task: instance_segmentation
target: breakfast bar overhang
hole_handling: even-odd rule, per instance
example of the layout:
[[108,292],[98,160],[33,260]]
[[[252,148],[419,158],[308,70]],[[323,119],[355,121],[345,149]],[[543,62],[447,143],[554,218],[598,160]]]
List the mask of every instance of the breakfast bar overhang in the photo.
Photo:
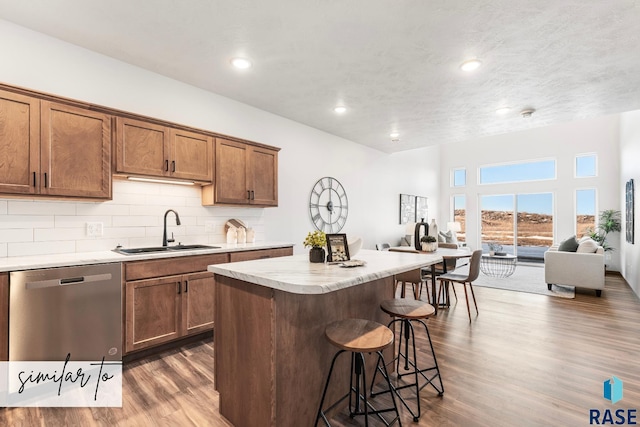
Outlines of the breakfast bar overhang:
[[[441,262],[441,256],[381,251],[361,250],[356,258],[367,262],[365,266],[346,268],[336,264],[310,263],[307,254],[227,264],[210,265],[208,269],[215,274],[216,286],[214,336],[214,364],[216,388],[220,396],[220,413],[236,426],[310,426],[314,424],[323,385],[332,358],[336,350],[324,338],[324,327],[332,321],[349,318],[363,318],[386,324],[390,319],[379,309],[380,301],[394,297],[394,275]],[[349,367],[346,358],[344,364],[336,366],[334,376],[349,379]],[[328,401],[334,400],[345,392],[337,386],[329,389],[327,396]]]

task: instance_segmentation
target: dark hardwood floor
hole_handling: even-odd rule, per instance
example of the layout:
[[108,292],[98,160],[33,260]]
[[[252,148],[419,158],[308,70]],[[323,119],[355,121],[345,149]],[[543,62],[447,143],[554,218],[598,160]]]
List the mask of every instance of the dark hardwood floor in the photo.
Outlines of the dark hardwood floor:
[[[408,413],[403,411],[403,425],[439,426],[589,426],[589,409],[640,408],[640,301],[619,275],[607,275],[604,295],[598,299],[593,291],[577,291],[575,300],[485,288],[475,287],[480,314],[469,323],[463,298],[428,321],[444,381],[445,393],[441,398],[430,387],[421,392],[423,415],[418,423],[413,423]],[[209,339],[127,364],[124,371],[123,390],[123,408],[73,409],[47,408],[16,408],[0,410],[0,426],[230,426],[218,413],[218,396],[213,387],[213,341]],[[602,397],[603,382],[613,375],[624,381],[624,399],[613,406]],[[346,412],[333,415],[332,424],[339,426],[365,425],[362,419],[351,420]],[[427,341],[419,334],[420,360],[427,362]],[[247,410],[251,410],[251,402],[240,402]],[[388,396],[378,399],[383,406]]]

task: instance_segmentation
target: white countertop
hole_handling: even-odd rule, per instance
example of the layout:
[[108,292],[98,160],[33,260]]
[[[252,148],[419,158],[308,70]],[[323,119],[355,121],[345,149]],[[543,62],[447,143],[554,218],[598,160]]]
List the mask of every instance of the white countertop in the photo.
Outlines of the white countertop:
[[254,242],[256,243],[240,244],[212,243],[207,245],[220,247],[215,249],[210,249],[179,251],[172,251],[130,255],[126,255],[110,251],[104,251],[28,256],[0,258],[0,272],[71,266],[82,265],[155,259],[222,253],[275,248],[292,247],[294,243],[284,242]]
[[308,254],[224,264],[210,265],[207,269],[216,274],[275,289],[298,294],[320,294],[327,293],[437,263],[442,261],[442,257],[436,254],[422,254],[367,250],[360,250],[353,259],[362,260],[367,262],[366,266],[347,268],[334,264],[310,263]]

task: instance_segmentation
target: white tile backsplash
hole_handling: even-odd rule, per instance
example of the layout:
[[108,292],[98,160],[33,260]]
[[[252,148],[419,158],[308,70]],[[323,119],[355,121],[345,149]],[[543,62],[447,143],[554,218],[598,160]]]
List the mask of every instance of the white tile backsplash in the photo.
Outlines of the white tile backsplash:
[[13,215],[38,215],[44,212],[50,215],[76,215],[76,204],[67,202],[42,201],[30,200],[32,201],[14,200],[10,200],[8,203],[8,214]]
[[[168,234],[174,233],[175,240],[184,244],[213,244],[226,242],[223,225],[231,218],[240,219],[255,229],[257,242],[266,239],[262,208],[208,207],[201,206],[200,187],[113,180],[113,200],[104,202],[68,201],[50,201],[35,199],[0,199],[0,257],[111,250],[118,244],[125,247],[156,246],[162,244],[163,216],[167,209],[175,209],[180,216],[182,226],[175,225],[175,216],[170,213],[167,219]],[[103,237],[90,237],[86,235],[86,222],[102,222],[103,227]],[[214,223],[214,233],[205,232],[205,223]]]

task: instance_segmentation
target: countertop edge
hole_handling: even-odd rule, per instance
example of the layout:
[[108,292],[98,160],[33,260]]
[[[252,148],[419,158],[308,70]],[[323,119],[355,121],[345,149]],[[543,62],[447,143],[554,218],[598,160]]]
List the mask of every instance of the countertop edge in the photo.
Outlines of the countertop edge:
[[[243,263],[245,268],[252,265],[257,266],[267,263],[284,263],[288,259],[298,262],[308,256],[302,255],[289,257],[224,264],[209,265],[207,270],[219,275],[285,292],[305,295],[324,294],[369,282],[427,266],[435,263],[442,262],[442,256],[432,255],[410,254],[408,252],[405,256],[417,256],[416,260],[404,264],[400,266],[388,267],[381,270],[371,271],[365,271],[360,275],[336,279],[328,276],[324,279],[317,273],[306,274],[311,277],[314,283],[304,283],[305,278],[289,279],[278,278],[277,275],[270,276],[264,273],[253,273],[246,271],[238,271]],[[352,271],[357,272],[359,267],[355,267]],[[331,266],[335,269],[339,269],[339,266]]]
[[73,266],[95,264],[118,263],[136,261],[162,259],[189,256],[208,255],[222,253],[240,252],[265,249],[272,249],[292,247],[296,245],[288,242],[258,242],[247,244],[235,244],[231,245],[216,243],[210,243],[221,248],[169,252],[126,255],[107,250],[92,252],[39,255],[0,258],[0,273],[4,272]]

